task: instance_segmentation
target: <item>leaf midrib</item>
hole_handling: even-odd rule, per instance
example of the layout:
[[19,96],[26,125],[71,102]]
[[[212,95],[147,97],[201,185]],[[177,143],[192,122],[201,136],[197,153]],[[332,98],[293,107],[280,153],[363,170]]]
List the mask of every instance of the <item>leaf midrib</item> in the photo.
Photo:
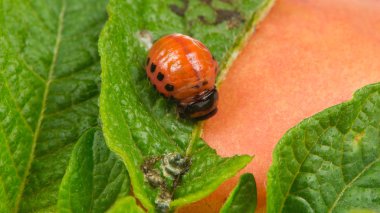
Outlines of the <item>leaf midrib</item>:
[[[318,138],[308,151],[308,152],[305,156],[300,163],[296,173],[295,173],[291,183],[290,184],[286,193],[279,209],[281,211],[282,211],[285,205],[285,203],[292,187],[296,179],[297,178],[304,163],[311,153],[311,152],[314,148],[316,144],[320,141],[321,137],[328,129],[324,129],[322,133],[320,134],[319,134]],[[305,137],[303,141],[304,143],[305,141]]]
[[370,163],[365,167],[364,167],[362,171],[355,176],[348,184],[346,184],[339,194],[337,198],[333,204],[328,211],[328,213],[332,213],[335,208],[337,205],[339,201],[342,197],[346,191],[346,190],[350,188],[355,181],[359,178],[371,167],[376,163],[380,161],[380,157],[374,161]]
[[[357,177],[358,178],[368,169],[376,162],[380,160],[380,158],[378,158],[369,164],[359,173],[347,184],[345,185],[339,194],[337,198],[327,212],[331,213],[333,209],[334,209],[346,190],[351,187],[352,183],[356,181]],[[282,202],[280,209],[282,211],[285,205],[285,203],[295,180],[297,177],[304,162],[310,154],[315,145],[319,143],[320,137],[329,129],[327,128],[318,136],[318,140],[313,145],[308,152],[300,165],[292,181]],[[357,118],[364,105],[361,105],[355,117]],[[338,124],[342,116],[339,116],[338,120],[335,122]],[[370,96],[369,96],[364,99],[366,101],[368,100]],[[352,129],[352,127],[353,123],[352,122],[350,129]],[[343,154],[341,157],[343,158]]]
[[66,9],[66,1],[64,0],[62,2],[62,7],[59,15],[58,22],[58,26],[57,31],[56,40],[53,53],[52,61],[49,68],[48,77],[45,84],[45,88],[42,101],[42,105],[37,124],[34,134],[31,153],[29,157],[28,163],[20,188],[16,202],[15,212],[18,212],[20,202],[22,197],[26,182],[26,179],[29,173],[32,163],[34,157],[34,153],[37,141],[40,134],[42,122],[43,121],[46,108],[47,97],[48,97],[50,85],[53,79],[55,69],[58,57],[58,55],[61,44],[65,13]]

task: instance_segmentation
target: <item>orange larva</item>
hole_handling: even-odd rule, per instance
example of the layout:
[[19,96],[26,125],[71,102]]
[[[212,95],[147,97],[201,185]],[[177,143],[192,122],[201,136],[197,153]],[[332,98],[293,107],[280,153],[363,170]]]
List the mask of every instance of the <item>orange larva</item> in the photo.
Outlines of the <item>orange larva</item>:
[[206,46],[199,41],[186,35],[178,34],[172,34],[163,37],[154,43],[149,51],[146,63],[146,72],[149,79],[153,86],[163,95],[176,101],[179,114],[181,118],[200,120],[206,119],[214,115],[217,111],[217,107],[218,93],[215,87],[215,83],[218,65],[216,61]]

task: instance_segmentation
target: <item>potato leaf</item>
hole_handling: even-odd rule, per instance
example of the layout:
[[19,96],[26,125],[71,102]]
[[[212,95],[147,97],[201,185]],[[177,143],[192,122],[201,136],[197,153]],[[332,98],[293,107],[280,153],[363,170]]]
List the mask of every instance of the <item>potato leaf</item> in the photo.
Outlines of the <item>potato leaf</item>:
[[366,209],[353,209],[349,211],[347,212],[349,213],[380,213],[378,211]]
[[125,212],[132,213],[144,213],[144,210],[143,210],[138,206],[134,197],[130,196],[128,196],[117,201],[107,213],[127,213]]
[[254,177],[251,173],[248,173],[241,175],[238,185],[232,191],[224,205],[222,207],[220,212],[223,213],[254,213],[257,205],[257,194],[256,183]]
[[58,194],[59,185],[64,174],[73,146],[80,136],[89,128],[97,125],[98,115],[98,100],[100,77],[100,69],[97,42],[100,31],[107,17],[105,9],[106,0],[40,0],[36,1],[26,0],[3,0],[0,4],[0,180],[0,212],[17,212],[54,211]]
[[[224,181],[234,175],[252,159],[248,156],[236,156],[229,158],[220,158],[199,136],[201,131],[199,126],[192,122],[179,119],[176,114],[175,105],[159,95],[148,82],[144,68],[148,48],[150,42],[166,34],[175,33],[182,33],[195,37],[206,44],[219,62],[221,68],[218,83],[222,80],[230,63],[233,59],[242,43],[254,28],[258,21],[265,15],[272,3],[270,0],[233,0],[229,1],[217,0],[212,1],[196,0],[189,1],[173,0],[158,1],[154,0],[111,0],[108,6],[108,10],[110,18],[101,34],[99,45],[102,69],[102,89],[100,99],[100,113],[106,142],[112,151],[116,152],[124,161],[129,172],[135,195],[148,211],[154,211],[156,204],[159,211],[168,206],[175,207],[187,204],[198,200],[208,195]],[[162,175],[162,160],[171,156],[176,156],[191,162],[190,170],[181,177],[173,180]],[[155,187],[147,182],[153,177],[156,181],[160,178],[165,178],[165,183]],[[159,162],[145,164],[155,160]]]
[[276,147],[273,155],[274,159],[268,177],[268,212],[348,212],[352,209],[371,209],[376,210],[380,209],[380,84],[378,83],[363,88],[356,92],[352,100],[325,110],[303,121],[285,134]]
[[59,212],[76,212],[80,213],[89,212],[104,212],[115,202],[118,197],[128,195],[130,186],[128,174],[122,161],[113,153],[109,150],[105,144],[102,133],[99,129],[93,128],[84,133],[76,144],[72,152],[68,167],[60,187],[58,203],[58,208]]

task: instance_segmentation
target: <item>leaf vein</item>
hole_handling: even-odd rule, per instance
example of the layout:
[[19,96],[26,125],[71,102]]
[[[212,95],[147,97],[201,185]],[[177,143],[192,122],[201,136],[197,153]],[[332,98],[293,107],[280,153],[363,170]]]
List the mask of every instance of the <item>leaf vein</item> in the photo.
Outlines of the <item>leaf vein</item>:
[[1,124],[0,127],[0,131],[4,136],[5,140],[5,144],[7,148],[7,152],[9,153],[9,157],[12,163],[12,165],[15,170],[17,177],[21,179],[20,175],[19,174],[16,166],[15,161],[13,157],[12,153],[10,149],[9,143],[9,139],[7,138],[5,133],[4,128]]
[[1,187],[5,193],[4,194],[8,202],[1,201],[2,203],[6,203],[6,204],[4,204],[8,206],[8,210],[9,208],[9,206],[7,204],[8,204],[10,200],[8,194],[11,194],[9,193],[8,193],[5,187],[5,183],[1,175],[0,178],[0,182],[2,187]]
[[376,160],[370,163],[364,167],[362,171],[355,176],[348,184],[344,186],[342,190],[339,194],[337,198],[333,204],[329,209],[328,212],[331,213],[335,208],[341,198],[348,188],[350,188],[355,181],[359,178],[371,167],[375,164],[375,163],[380,162],[380,158],[377,158]]
[[43,83],[46,83],[46,79],[34,70],[33,66],[32,66],[28,63],[26,61],[23,57],[19,56],[17,57],[19,61],[19,62],[23,63],[26,69],[27,70]]
[[30,167],[31,167],[34,156],[35,147],[39,136],[42,123],[44,116],[44,112],[46,107],[46,103],[49,91],[50,83],[51,83],[55,68],[58,56],[59,48],[60,48],[61,40],[63,29],[64,19],[66,8],[66,2],[67,1],[63,0],[63,4],[59,15],[58,22],[58,26],[55,46],[54,47],[54,52],[49,72],[48,78],[46,82],[45,89],[42,101],[42,105],[39,117],[36,128],[34,132],[34,134],[32,146],[32,152],[29,158],[27,168],[21,184],[20,191],[16,200],[16,211],[14,212],[18,212],[19,204],[21,200],[23,192],[26,182],[26,178],[29,173]]
[[62,114],[63,113],[68,111],[73,108],[81,106],[81,105],[91,101],[98,98],[99,94],[95,94],[85,99],[74,103],[54,112],[48,113],[45,114],[45,117],[50,117]]
[[[280,210],[282,210],[283,209],[285,204],[286,198],[289,194],[293,184],[297,177],[300,172],[300,170],[303,165],[305,161],[312,152],[312,151],[316,144],[320,141],[321,137],[328,129],[324,129],[324,131],[318,136],[318,140],[316,140],[316,141],[312,146],[301,162],[299,162],[299,166],[296,173],[293,178],[291,183],[290,183],[287,191],[284,196],[284,198],[279,209]],[[304,143],[306,139],[305,137],[304,141]]]
[[[25,118],[22,114],[22,111],[17,103],[17,102],[13,96],[11,95],[11,91],[9,87],[8,83],[5,79],[3,86],[8,90],[9,96],[12,102],[14,103],[16,111],[19,113],[20,117],[26,126],[26,128],[30,130],[32,134],[34,131],[32,129],[32,128],[28,122],[27,122]],[[4,78],[4,77],[1,73],[0,71],[0,75]]]
[[90,70],[88,69],[94,67],[95,67],[99,65],[99,60],[95,60],[90,63],[83,66],[81,66],[77,69],[65,75],[64,75],[54,78],[54,81],[59,81],[69,79],[69,78],[78,74],[82,72]]

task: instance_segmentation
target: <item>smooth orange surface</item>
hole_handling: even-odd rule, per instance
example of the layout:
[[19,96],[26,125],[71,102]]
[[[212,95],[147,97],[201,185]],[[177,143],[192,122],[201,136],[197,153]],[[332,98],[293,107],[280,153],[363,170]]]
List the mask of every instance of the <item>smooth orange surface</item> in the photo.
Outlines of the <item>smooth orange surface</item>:
[[[233,65],[227,77],[220,90],[220,101],[218,114],[206,122],[203,136],[210,146],[214,148],[223,156],[231,156],[235,154],[246,154],[255,155],[254,159],[243,172],[250,172],[254,174],[257,182],[258,192],[258,212],[264,212],[265,208],[266,175],[272,160],[272,151],[278,141],[287,130],[304,119],[328,107],[350,99],[354,91],[365,85],[380,81],[380,0],[278,0],[269,15],[261,24]],[[236,183],[237,177],[220,186],[218,190],[206,199],[181,209],[180,212],[217,212]]]
[[[180,34],[171,34],[161,38],[155,42],[149,51],[146,67],[146,72],[150,81],[159,92],[167,97],[172,97],[182,102],[188,102],[190,98],[192,102],[194,96],[206,90],[212,90],[214,87],[217,69],[217,63],[208,49],[199,41],[188,36]],[[172,85],[172,90],[165,89],[167,85]],[[158,79],[159,72],[162,76],[162,80]]]

